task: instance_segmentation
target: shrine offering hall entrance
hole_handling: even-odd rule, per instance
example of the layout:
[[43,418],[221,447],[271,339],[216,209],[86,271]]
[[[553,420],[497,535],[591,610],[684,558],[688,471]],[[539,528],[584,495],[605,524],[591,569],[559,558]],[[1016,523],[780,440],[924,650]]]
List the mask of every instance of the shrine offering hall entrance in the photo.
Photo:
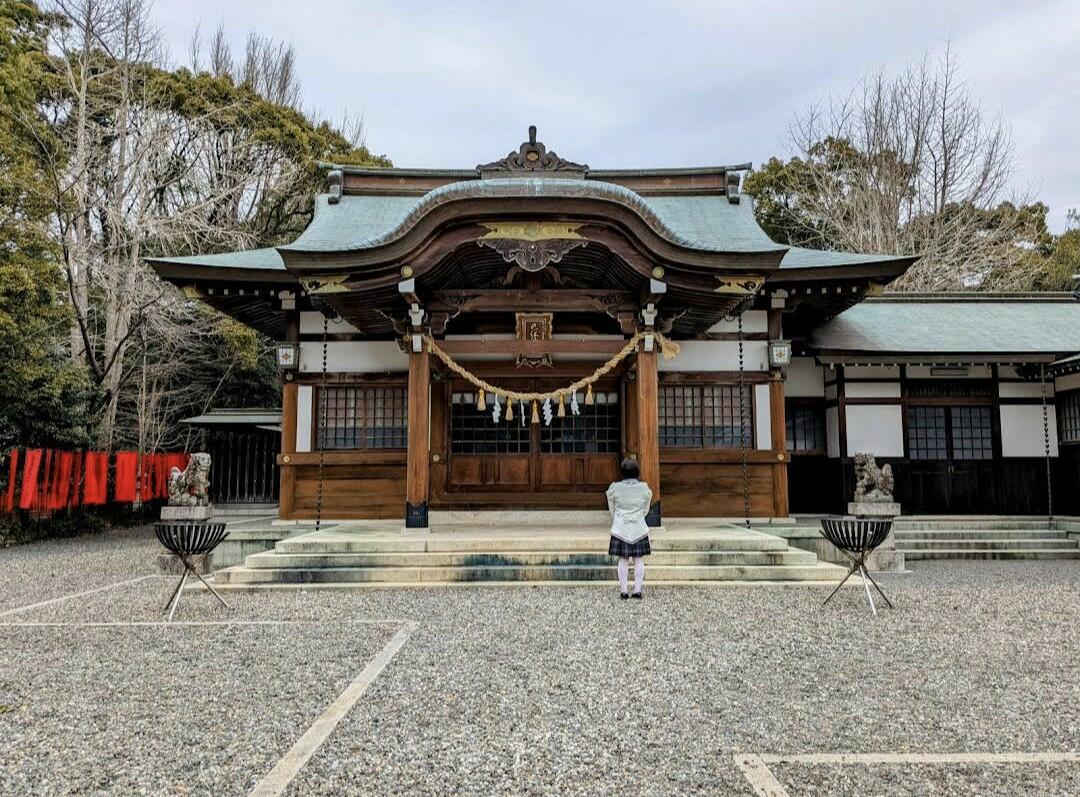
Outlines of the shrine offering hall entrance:
[[[507,421],[505,401],[500,406],[498,423],[493,420],[494,402],[486,396],[486,408],[479,411],[477,388],[462,380],[452,379],[432,384],[432,485],[435,504],[514,507],[552,505],[603,508],[605,487],[618,478],[618,464],[626,448],[624,430],[627,426],[625,379],[619,377],[600,380],[593,389],[592,404],[586,404],[584,391],[577,393],[577,415],[566,402],[564,417],[558,417],[558,404],[550,404],[550,424],[546,422],[544,406],[538,406],[539,423],[534,423],[529,403],[512,405],[513,418]],[[524,377],[500,378],[498,386],[521,392],[550,390],[565,383],[565,378]]]

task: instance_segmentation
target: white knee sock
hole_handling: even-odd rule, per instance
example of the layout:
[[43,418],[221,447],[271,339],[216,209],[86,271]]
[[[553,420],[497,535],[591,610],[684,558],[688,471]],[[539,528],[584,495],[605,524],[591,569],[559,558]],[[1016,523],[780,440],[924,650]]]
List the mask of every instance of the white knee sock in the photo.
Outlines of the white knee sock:
[[628,558],[619,558],[617,565],[618,580],[621,593],[627,593],[628,564]]
[[639,593],[642,591],[645,567],[644,559],[638,556],[635,560],[634,571],[634,592]]

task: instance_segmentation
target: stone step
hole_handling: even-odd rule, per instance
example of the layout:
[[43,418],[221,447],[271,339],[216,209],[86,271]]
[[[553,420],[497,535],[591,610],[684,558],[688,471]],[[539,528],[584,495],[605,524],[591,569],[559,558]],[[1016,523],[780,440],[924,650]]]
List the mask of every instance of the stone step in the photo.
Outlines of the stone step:
[[924,518],[897,518],[894,522],[894,528],[897,532],[906,531],[939,530],[943,531],[952,530],[1047,530],[1052,528],[1052,523],[1046,517],[1018,517],[1014,518],[993,516],[981,517]]
[[[397,584],[475,582],[504,583],[526,581],[613,581],[616,577],[615,566],[550,565],[546,566],[491,566],[474,567],[423,567],[257,568],[235,567],[217,571],[214,581],[228,586],[263,584],[318,584],[393,583]],[[838,565],[817,564],[813,565],[755,565],[699,566],[659,565],[647,568],[647,579],[655,582],[752,581],[833,581],[843,577],[846,570]]]
[[429,514],[429,523],[432,529],[454,526],[470,526],[482,528],[501,528],[516,527],[520,525],[537,525],[579,528],[597,525],[601,526],[610,523],[610,513],[606,510],[477,510],[453,509],[451,510],[431,510]]
[[1014,560],[1051,559],[1080,559],[1080,547],[1054,549],[1011,549],[989,550],[940,549],[930,550],[904,550],[906,561],[923,560],[946,559]]
[[[605,551],[577,552],[521,551],[505,552],[303,553],[270,552],[254,554],[246,558],[244,566],[251,569],[371,567],[476,567],[499,566],[569,566],[610,567],[614,561]],[[780,551],[677,551],[655,552],[648,560],[649,567],[665,565],[702,566],[735,565],[813,565],[818,561],[812,553],[793,549]]]
[[[593,553],[607,550],[608,536],[582,537],[584,536],[562,537],[550,533],[517,537],[467,537],[435,534],[411,536],[403,535],[395,538],[324,534],[314,539],[299,536],[277,542],[274,550],[278,553],[340,553],[473,552],[496,553],[535,552]],[[667,537],[664,532],[650,535],[652,551],[783,551],[789,548],[785,540],[764,534],[688,537]]]
[[1068,533],[1064,531],[1050,530],[958,530],[909,531],[907,530],[897,531],[895,535],[898,541],[943,540],[1006,540],[1051,539],[1062,540],[1068,538]]
[[903,538],[898,538],[896,544],[897,550],[906,552],[913,551],[944,550],[1007,550],[1018,549],[1027,550],[1076,548],[1075,544],[1070,545],[1068,541],[1060,539],[1003,539],[981,540],[956,539],[944,540],[937,539],[931,540],[910,540]]

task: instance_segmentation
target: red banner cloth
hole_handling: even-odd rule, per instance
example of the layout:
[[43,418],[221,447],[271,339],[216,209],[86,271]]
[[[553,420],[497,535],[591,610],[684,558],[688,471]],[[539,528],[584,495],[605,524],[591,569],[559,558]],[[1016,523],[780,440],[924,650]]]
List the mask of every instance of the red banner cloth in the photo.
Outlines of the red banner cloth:
[[50,492],[52,485],[54,476],[53,469],[53,463],[57,452],[51,449],[44,449],[44,455],[43,464],[40,470],[40,482],[37,495],[37,499],[33,507],[34,511],[41,512],[48,509]]
[[114,500],[118,502],[133,503],[136,497],[136,475],[138,460],[137,452],[126,451],[115,453],[115,473]]
[[72,475],[70,488],[66,505],[69,509],[79,505],[84,481],[84,452],[78,451],[73,453]]
[[20,509],[31,509],[35,504],[38,497],[38,477],[43,455],[42,449],[27,449],[25,453],[20,497],[18,505]]
[[68,506],[75,461],[75,452],[57,451],[54,455],[53,461],[52,478],[46,508],[51,511],[61,510]]
[[84,455],[84,477],[83,504],[88,506],[103,505],[107,502],[107,493],[109,461],[107,452],[88,452]]
[[170,467],[169,459],[170,455],[165,453],[159,453],[155,455],[156,459],[156,468],[155,497],[161,499],[167,499],[168,495],[168,479]]
[[10,457],[8,481],[1,509],[7,513],[13,512],[15,505],[15,491],[18,471],[19,453],[19,449],[12,449]]

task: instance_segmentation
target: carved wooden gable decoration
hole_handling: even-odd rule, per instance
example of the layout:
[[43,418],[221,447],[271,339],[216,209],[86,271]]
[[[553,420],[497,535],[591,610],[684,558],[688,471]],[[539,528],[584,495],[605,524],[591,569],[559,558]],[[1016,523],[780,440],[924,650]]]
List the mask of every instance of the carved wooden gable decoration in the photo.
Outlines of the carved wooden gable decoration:
[[589,170],[588,166],[563,159],[553,151],[548,151],[543,143],[537,141],[535,125],[529,127],[529,140],[521,144],[518,150],[510,152],[505,158],[490,163],[477,165],[477,170],[482,178],[514,175],[516,173],[552,172],[561,177],[577,178],[584,177]]

